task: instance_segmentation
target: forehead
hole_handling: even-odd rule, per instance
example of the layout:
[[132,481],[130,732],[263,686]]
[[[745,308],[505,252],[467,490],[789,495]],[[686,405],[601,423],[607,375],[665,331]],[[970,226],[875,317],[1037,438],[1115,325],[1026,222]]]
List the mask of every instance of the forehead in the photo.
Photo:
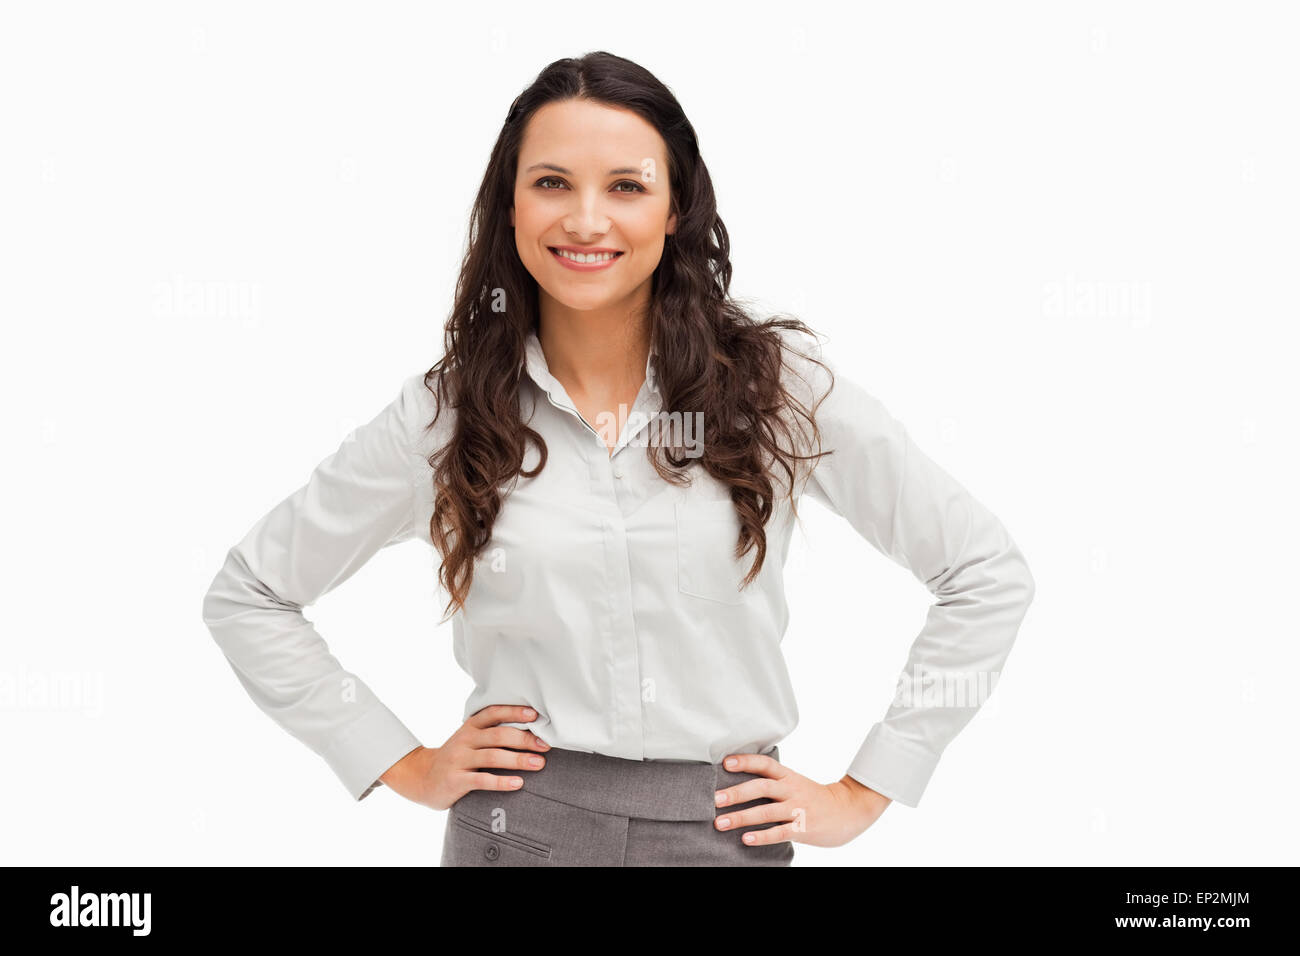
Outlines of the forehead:
[[652,158],[662,165],[666,158],[666,149],[662,138],[651,124],[632,111],[584,100],[568,100],[547,104],[536,111],[527,124],[521,144],[519,169],[525,169],[532,162],[550,162],[572,169],[606,170],[623,165],[637,166],[643,158]]

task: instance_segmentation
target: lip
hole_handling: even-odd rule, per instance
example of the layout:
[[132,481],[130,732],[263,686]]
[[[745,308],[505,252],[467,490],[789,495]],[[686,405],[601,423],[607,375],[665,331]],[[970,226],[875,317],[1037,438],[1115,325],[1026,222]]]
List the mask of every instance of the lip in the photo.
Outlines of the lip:
[[[612,266],[622,258],[624,250],[600,247],[547,246],[548,250],[554,259],[564,267],[574,271],[585,272],[595,272],[604,270]],[[606,261],[593,263],[577,263],[558,254],[555,250],[562,250],[575,253],[593,254],[606,253],[618,253],[614,257]]]

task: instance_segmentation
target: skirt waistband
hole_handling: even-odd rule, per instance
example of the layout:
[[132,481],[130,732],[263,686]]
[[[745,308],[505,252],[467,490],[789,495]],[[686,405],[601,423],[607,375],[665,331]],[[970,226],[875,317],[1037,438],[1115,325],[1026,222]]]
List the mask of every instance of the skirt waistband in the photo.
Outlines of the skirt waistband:
[[[541,753],[547,762],[542,769],[525,771],[502,768],[482,768],[494,774],[520,776],[524,782],[521,791],[592,811],[644,819],[672,821],[713,820],[717,813],[714,792],[760,776],[754,773],[728,771],[719,763],[630,759],[553,747]],[[764,754],[779,761],[779,749],[775,746]]]

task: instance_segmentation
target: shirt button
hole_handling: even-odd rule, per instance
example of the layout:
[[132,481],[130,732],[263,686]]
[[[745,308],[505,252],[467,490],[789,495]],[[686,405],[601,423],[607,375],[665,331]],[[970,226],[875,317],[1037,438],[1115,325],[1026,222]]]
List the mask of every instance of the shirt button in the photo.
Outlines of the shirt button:
[[613,477],[617,479],[623,478],[623,472],[621,468],[616,465],[613,469]]
[[498,845],[494,843],[490,843],[485,850],[485,857],[489,860],[494,860],[498,859],[500,852]]

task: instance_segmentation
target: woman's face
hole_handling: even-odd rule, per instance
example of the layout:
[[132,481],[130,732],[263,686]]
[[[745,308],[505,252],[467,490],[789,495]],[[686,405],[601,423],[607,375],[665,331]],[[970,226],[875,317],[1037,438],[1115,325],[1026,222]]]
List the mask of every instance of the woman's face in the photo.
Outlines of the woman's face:
[[[511,218],[518,254],[542,292],[567,307],[582,311],[636,303],[638,291],[648,283],[661,258],[666,234],[675,230],[676,217],[669,212],[670,196],[665,145],[655,128],[633,112],[581,100],[548,103],[533,115],[524,132],[517,169]],[[564,257],[565,252],[585,258],[596,253],[600,261],[580,262]]]

